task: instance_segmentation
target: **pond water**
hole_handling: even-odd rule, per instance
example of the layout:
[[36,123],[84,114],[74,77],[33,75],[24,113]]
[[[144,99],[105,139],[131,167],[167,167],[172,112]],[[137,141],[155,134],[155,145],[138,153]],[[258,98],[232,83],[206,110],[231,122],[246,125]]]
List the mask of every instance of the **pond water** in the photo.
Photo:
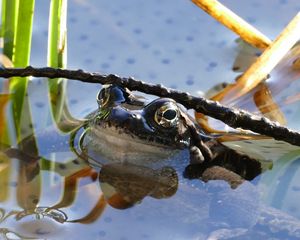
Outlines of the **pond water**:
[[[114,164],[101,166],[91,166],[85,157],[80,154],[80,139],[83,129],[75,127],[80,125],[80,121],[97,108],[96,96],[101,86],[71,81],[67,84],[65,111],[69,125],[57,125],[52,117],[46,79],[33,78],[30,82],[28,91],[31,121],[23,130],[24,135],[29,135],[33,126],[35,138],[28,137],[20,147],[20,151],[16,150],[17,143],[12,115],[12,106],[8,98],[6,81],[2,81],[0,101],[0,126],[7,122],[7,131],[0,127],[1,138],[0,167],[0,239],[114,239],[118,240],[141,239],[265,239],[300,239],[300,210],[298,202],[300,191],[299,179],[300,149],[289,145],[276,147],[276,143],[268,139],[258,140],[272,147],[268,154],[257,145],[251,146],[250,152],[259,155],[268,155],[267,159],[274,162],[272,168],[250,182],[245,182],[234,190],[224,181],[213,181],[206,183],[197,179],[189,180],[182,175],[189,162],[189,153],[184,149],[163,162],[148,166]],[[94,0],[70,0],[68,8],[68,67],[135,77],[153,83],[158,83],[195,94],[203,94],[218,83],[233,81],[240,74],[231,70],[237,55],[240,51],[247,57],[235,41],[236,36],[206,15],[189,1],[177,0],[154,0],[146,2],[135,0],[122,1]],[[226,0],[222,2],[240,15],[272,39],[276,37],[287,23],[300,9],[299,0],[241,1]],[[43,0],[36,0],[36,6],[31,63],[35,66],[46,66],[48,16],[48,6]],[[299,105],[297,95],[299,85],[296,81],[283,87],[273,97],[280,104],[288,126],[298,130]],[[294,77],[298,75],[277,68],[271,76],[268,87],[280,86],[282,76]],[[250,100],[253,92],[233,104],[257,113]],[[238,149],[250,147],[241,141],[226,141],[227,145]],[[210,121],[216,129],[224,129],[223,125]],[[272,21],[278,14],[279,9],[281,14],[276,23]],[[288,105],[287,96],[295,96]],[[286,66],[287,60],[279,66]]]

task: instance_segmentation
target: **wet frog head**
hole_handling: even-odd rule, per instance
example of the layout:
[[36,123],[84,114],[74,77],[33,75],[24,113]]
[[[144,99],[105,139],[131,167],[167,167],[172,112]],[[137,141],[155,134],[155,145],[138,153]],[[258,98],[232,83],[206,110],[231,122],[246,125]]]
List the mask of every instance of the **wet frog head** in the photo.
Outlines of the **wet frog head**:
[[174,154],[177,149],[181,149],[188,148],[192,149],[193,156],[197,156],[198,160],[204,160],[200,148],[196,146],[193,136],[200,136],[197,131],[193,122],[174,100],[167,98],[159,98],[147,103],[144,99],[136,97],[129,90],[116,86],[108,86],[100,91],[97,97],[97,101],[99,106],[97,110],[89,116],[88,130],[86,136],[88,148],[98,152],[105,160],[115,160],[129,162],[154,161],[165,159]]

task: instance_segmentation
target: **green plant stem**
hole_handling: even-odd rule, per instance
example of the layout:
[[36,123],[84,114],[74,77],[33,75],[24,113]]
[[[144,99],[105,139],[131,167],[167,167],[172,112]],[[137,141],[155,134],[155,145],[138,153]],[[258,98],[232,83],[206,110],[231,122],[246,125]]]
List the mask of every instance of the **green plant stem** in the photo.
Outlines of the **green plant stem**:
[[3,35],[4,41],[3,53],[9,58],[12,59],[13,55],[13,47],[15,35],[15,30],[18,13],[18,6],[19,0],[2,0],[2,27],[2,31],[1,31]]
[[58,67],[62,68],[66,66],[66,19],[67,13],[66,15],[67,0],[52,0],[50,8],[49,27],[48,50],[48,66],[54,67]]
[[[66,39],[67,33],[66,29],[67,13],[67,0],[52,0],[51,2],[49,18],[49,26],[48,49],[48,66],[58,68],[66,68],[66,57],[67,53],[66,48]],[[50,97],[51,109],[54,120],[58,125],[62,117],[63,109],[65,105],[65,101],[66,81],[59,78],[48,82]]]
[[[30,60],[30,56],[33,19],[34,8],[35,0],[19,0],[18,4],[19,8],[17,19],[17,23],[15,27],[15,32],[13,54],[12,60],[15,67],[22,67],[28,65]],[[22,110],[30,119],[30,111],[29,106],[27,103],[28,109],[24,110],[24,102],[29,100],[25,99],[27,91],[28,79],[21,79],[17,77],[10,80],[10,90],[13,94],[12,98],[12,102],[13,112],[16,130],[18,140],[21,140],[21,126]],[[25,124],[30,125],[31,120],[29,119],[30,122],[24,123]]]
[[0,35],[3,39],[4,36],[5,22],[6,13],[5,15],[6,9],[6,0],[2,0],[1,11],[1,28]]

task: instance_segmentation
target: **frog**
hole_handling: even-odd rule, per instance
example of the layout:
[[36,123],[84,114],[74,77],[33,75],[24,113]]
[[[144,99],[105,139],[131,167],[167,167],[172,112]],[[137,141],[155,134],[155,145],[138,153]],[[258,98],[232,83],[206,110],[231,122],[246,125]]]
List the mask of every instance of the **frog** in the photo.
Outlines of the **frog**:
[[101,157],[100,164],[105,164],[115,162],[127,163],[146,166],[155,162],[160,162],[170,158],[176,154],[180,150],[188,149],[189,153],[189,163],[184,174],[188,178],[200,178],[205,181],[212,179],[221,179],[226,181],[232,185],[232,187],[237,187],[245,179],[249,181],[261,173],[261,165],[259,161],[238,153],[223,145],[212,136],[207,135],[188,113],[185,109],[174,100],[170,98],[157,98],[151,101],[136,95],[128,89],[115,85],[108,85],[101,89],[97,95],[98,109],[87,116],[86,130],[83,139],[83,149],[86,151],[92,150],[97,152]]
[[93,140],[88,144],[96,144],[97,149],[103,149],[102,154],[108,159],[115,160],[120,160],[126,162],[132,162],[157,161],[168,158],[176,153],[176,150],[188,148],[191,154],[191,162],[196,163],[202,162],[206,159],[212,159],[212,154],[210,150],[203,142],[204,134],[195,128],[195,124],[172,98],[158,98],[148,103],[142,99],[135,96],[127,89],[115,85],[111,85],[102,89],[97,96],[98,108],[95,112],[88,116],[88,137]]

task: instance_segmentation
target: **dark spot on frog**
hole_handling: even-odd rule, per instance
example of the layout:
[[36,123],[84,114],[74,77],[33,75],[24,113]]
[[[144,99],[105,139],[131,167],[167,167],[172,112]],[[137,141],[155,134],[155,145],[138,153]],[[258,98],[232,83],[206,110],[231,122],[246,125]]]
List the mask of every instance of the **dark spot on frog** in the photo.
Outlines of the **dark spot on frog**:
[[81,163],[76,159],[72,161],[73,163],[74,164],[79,165]]
[[65,170],[66,169],[66,165],[64,164],[59,163],[61,164],[58,165],[61,170]]

